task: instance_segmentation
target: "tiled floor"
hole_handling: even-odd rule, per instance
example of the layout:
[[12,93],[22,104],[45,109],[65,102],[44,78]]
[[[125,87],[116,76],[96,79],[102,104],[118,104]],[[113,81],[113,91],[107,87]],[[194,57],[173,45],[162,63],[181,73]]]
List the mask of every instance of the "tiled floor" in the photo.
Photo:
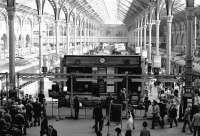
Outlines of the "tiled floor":
[[[51,124],[56,128],[58,132],[58,136],[96,136],[92,127],[94,125],[94,121],[90,119],[85,120],[85,119],[76,120],[70,119],[65,119],[59,121],[51,120],[50,119],[49,124]],[[151,133],[152,136],[192,136],[188,131],[185,133],[181,133],[182,123],[179,123],[178,127],[169,128],[169,125],[166,125],[164,129],[162,129],[158,127],[154,129],[155,130],[150,129]],[[143,120],[135,120],[135,128],[136,128],[133,132],[133,136],[139,136],[139,133],[142,128],[142,124]],[[33,128],[28,129],[28,133],[27,136],[39,136],[40,127],[35,127]],[[107,136],[107,126],[104,126],[103,131],[103,136]],[[123,132],[126,125],[126,120],[124,120],[123,123]],[[112,134],[113,130],[114,126],[113,126],[109,129],[112,131],[110,131]],[[151,126],[151,122],[149,121],[148,120],[149,127]]]

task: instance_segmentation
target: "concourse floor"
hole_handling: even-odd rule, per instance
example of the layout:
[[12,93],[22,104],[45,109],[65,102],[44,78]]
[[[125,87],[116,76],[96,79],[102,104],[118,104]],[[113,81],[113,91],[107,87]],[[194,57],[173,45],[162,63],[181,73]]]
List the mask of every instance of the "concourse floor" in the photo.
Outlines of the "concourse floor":
[[[50,119],[49,124],[53,125],[56,128],[58,132],[58,136],[96,136],[92,127],[94,124],[94,120],[90,119],[81,119],[77,120],[69,119],[65,119],[57,121],[55,120],[51,120]],[[192,134],[187,130],[186,129],[186,133],[182,133],[181,131],[183,123],[179,123],[178,126],[178,127],[169,128],[169,125],[166,125],[164,129],[162,129],[159,127],[155,127],[155,129],[154,130],[150,129],[151,133],[152,136],[192,136]],[[133,131],[133,135],[131,136],[139,136],[139,133],[142,128],[142,124],[143,120],[135,120],[135,128],[137,128]],[[39,136],[40,127],[35,127],[31,128],[28,128],[27,132],[27,136]],[[103,131],[103,136],[107,136],[107,126],[104,126]],[[123,131],[121,132],[124,132],[124,128],[126,127],[126,120],[123,120]],[[110,132],[112,133],[114,128],[114,126],[113,126],[109,129],[111,130]],[[151,127],[151,121],[146,121],[148,122],[148,126]],[[106,122],[105,120],[104,125]],[[114,135],[110,135],[112,136]]]

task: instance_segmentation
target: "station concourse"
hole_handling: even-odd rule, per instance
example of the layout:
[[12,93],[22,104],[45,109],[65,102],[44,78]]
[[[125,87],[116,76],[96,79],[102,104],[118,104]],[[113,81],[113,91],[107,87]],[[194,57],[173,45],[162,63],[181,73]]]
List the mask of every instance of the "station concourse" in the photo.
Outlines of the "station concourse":
[[[131,132],[133,136],[139,135],[144,121],[148,123],[147,128],[153,136],[177,136],[182,135],[191,136],[200,130],[200,124],[194,123],[200,115],[200,77],[200,0],[194,0],[0,0],[0,127],[0,135],[16,135],[38,136],[43,133],[51,133],[55,130],[59,136],[75,136],[116,135],[115,128],[120,128],[123,134]],[[134,130],[127,126],[133,116]],[[191,130],[183,128],[184,124],[193,125]],[[49,122],[41,130],[41,124],[45,123],[45,118]],[[7,121],[5,115],[10,114],[12,121]],[[99,120],[100,127],[96,127]],[[3,124],[4,121],[11,125]],[[16,118],[20,114],[21,119]],[[172,123],[174,119],[176,127]],[[96,119],[96,116],[103,119]]]

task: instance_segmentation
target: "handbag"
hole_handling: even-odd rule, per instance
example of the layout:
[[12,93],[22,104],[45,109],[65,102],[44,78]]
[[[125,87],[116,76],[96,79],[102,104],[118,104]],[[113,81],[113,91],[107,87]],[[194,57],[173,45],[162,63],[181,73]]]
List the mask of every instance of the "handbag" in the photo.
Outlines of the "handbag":
[[79,102],[79,107],[82,108],[82,104],[83,103]]

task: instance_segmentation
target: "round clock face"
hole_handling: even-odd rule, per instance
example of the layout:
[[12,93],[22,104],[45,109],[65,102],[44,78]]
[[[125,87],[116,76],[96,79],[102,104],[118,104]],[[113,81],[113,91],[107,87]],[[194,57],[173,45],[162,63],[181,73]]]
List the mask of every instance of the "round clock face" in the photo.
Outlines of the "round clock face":
[[100,60],[100,63],[104,63],[105,62],[105,58],[100,58],[99,62]]

